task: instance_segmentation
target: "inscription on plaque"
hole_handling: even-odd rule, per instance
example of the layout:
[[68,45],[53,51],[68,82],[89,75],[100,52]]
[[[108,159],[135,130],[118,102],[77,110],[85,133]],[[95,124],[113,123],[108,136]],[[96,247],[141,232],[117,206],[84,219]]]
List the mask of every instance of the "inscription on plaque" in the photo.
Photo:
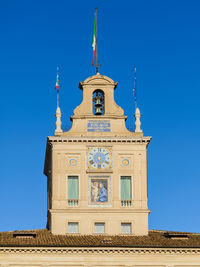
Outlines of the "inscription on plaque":
[[87,126],[88,132],[110,132],[110,121],[104,120],[105,121],[89,120]]

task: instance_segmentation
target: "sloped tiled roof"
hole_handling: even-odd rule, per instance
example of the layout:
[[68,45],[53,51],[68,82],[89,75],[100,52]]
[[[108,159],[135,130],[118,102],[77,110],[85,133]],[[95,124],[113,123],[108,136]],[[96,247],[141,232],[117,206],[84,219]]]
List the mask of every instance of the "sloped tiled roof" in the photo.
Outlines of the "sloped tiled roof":
[[187,233],[177,232],[170,232],[162,231],[150,230],[148,236],[119,235],[114,236],[104,235],[53,235],[49,230],[45,229],[39,230],[18,231],[8,232],[0,232],[0,247],[123,247],[138,247],[161,248],[200,248],[200,234]]

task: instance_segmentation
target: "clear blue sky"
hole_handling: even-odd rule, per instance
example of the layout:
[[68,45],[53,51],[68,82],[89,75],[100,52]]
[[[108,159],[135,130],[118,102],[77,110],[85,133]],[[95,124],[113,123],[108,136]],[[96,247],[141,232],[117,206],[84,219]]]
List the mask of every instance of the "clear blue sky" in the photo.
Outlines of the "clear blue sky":
[[149,220],[150,229],[174,230],[200,232],[200,158],[199,154],[200,114],[199,100],[200,96],[200,1],[168,0],[131,0],[119,1],[109,0],[89,1],[43,0],[11,1],[1,1],[0,16],[0,47],[1,113],[1,138],[0,203],[1,218],[0,223],[0,231],[46,228],[46,178],[43,174],[46,140],[47,135],[53,135],[55,128],[56,92],[54,88],[56,79],[56,65],[60,64],[60,98],[63,124],[66,128],[70,126],[69,118],[73,113],[74,108],[81,103],[82,93],[78,88],[78,83],[96,72],[91,65],[92,59],[92,49],[91,44],[94,15],[94,8],[98,6],[99,61],[102,65],[100,73],[106,75],[119,82],[115,95],[116,102],[124,109],[128,117],[127,127],[134,128],[134,109],[132,93],[133,83],[133,66],[137,64],[137,86],[138,102],[142,115],[142,127],[144,134],[153,137],[148,150],[148,192],[150,213]]

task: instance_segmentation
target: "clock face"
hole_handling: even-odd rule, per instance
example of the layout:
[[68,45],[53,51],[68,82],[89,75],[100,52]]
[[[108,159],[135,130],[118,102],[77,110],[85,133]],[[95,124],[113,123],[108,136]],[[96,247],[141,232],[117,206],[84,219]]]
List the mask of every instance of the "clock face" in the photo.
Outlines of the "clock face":
[[91,149],[88,155],[88,161],[89,167],[91,167],[97,169],[104,169],[110,167],[111,163],[111,151],[107,148],[102,148],[104,147],[96,148],[98,147]]

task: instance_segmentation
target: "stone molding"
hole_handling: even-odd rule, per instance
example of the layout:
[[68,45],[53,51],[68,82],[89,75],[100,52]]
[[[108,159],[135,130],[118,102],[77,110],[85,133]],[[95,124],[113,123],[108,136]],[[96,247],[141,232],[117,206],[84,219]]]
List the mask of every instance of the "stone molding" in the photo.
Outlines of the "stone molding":
[[[95,210],[89,209],[85,209],[77,207],[77,208],[72,207],[71,209],[50,209],[48,210],[52,213],[77,213],[77,209],[79,213],[102,213],[102,208],[101,206],[99,210],[98,208],[98,212],[95,208]],[[125,213],[126,215],[127,211],[129,213],[134,213],[132,214],[139,213],[150,213],[150,210],[148,209],[135,209],[131,208],[121,207],[116,209],[108,208],[103,210],[104,213],[111,213],[109,212],[118,213]]]
[[200,255],[200,248],[97,248],[89,248],[79,247],[81,248],[73,247],[40,247],[1,247],[0,250],[0,254],[8,253],[23,253],[21,254],[28,253],[33,254],[37,253],[38,254],[42,254],[46,253],[48,254],[52,253],[57,254],[92,254],[90,255],[99,254],[140,254],[144,255],[153,254],[164,255],[162,254],[175,255],[181,255],[186,254],[191,255],[196,254]]
[[96,85],[97,86],[101,85],[105,86],[108,85],[108,86],[112,85],[114,86],[114,90],[117,86],[118,82],[114,82],[112,79],[107,76],[98,74],[91,76],[84,80],[85,81],[79,82],[79,88],[82,89],[83,89],[83,86],[90,84],[94,86]]
[[52,143],[61,143],[66,142],[71,143],[69,142],[80,143],[89,143],[94,142],[101,143],[110,143],[108,142],[115,143],[145,143],[149,144],[151,137],[144,137],[140,138],[134,137],[114,137],[108,138],[110,137],[103,137],[99,136],[97,137],[48,137],[48,141]]

